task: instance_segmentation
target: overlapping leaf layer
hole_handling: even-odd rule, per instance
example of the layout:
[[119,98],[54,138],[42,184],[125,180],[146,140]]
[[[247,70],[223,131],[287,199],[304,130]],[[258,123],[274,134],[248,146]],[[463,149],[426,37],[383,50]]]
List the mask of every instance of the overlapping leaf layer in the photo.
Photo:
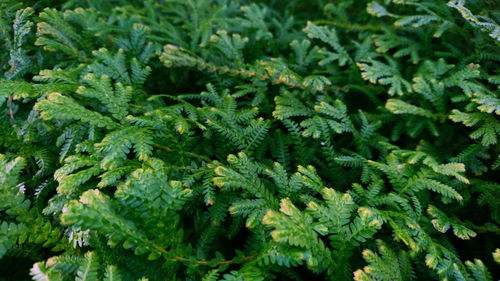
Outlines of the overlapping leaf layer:
[[66,281],[157,280],[253,281],[268,280],[417,280],[476,281],[497,280],[500,260],[500,185],[498,181],[500,141],[500,5],[494,1],[454,0],[301,1],[157,0],[104,1],[6,0],[0,2],[0,219],[0,280]]

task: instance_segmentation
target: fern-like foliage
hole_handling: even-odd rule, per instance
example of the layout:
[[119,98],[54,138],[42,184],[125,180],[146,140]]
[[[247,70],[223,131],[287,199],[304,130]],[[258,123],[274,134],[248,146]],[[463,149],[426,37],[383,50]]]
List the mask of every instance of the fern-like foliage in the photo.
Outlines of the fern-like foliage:
[[490,281],[498,279],[500,215],[498,171],[500,131],[499,24],[498,4],[493,1],[434,0],[336,1],[114,0],[108,1],[0,0],[0,143],[0,280],[18,281],[30,278],[41,281],[252,280],[397,280]]

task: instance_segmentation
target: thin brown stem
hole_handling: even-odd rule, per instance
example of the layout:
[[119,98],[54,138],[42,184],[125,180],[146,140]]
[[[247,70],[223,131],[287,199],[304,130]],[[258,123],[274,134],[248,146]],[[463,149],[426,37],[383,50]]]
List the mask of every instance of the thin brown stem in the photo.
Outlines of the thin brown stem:
[[357,31],[369,30],[374,31],[380,31],[384,30],[384,28],[380,26],[370,25],[363,25],[348,23],[339,22],[335,21],[323,20],[318,20],[313,22],[316,24],[319,24],[332,25],[343,29]]
[[[223,260],[215,262],[214,264],[219,265],[228,265],[236,263],[245,262],[250,261],[255,258],[255,254],[250,256],[246,256],[241,258],[229,260]],[[211,264],[211,261],[205,260],[191,260],[187,258],[177,256],[173,258],[173,260],[181,262],[185,262],[194,264],[199,265],[207,265]]]
[[[9,113],[10,119],[14,119],[14,113],[13,109],[9,104],[8,109],[9,107]],[[12,96],[9,96],[8,98],[8,102],[11,103],[12,103],[13,99]]]
[[[252,255],[243,257],[239,258],[235,258],[230,260],[221,260],[214,263],[216,265],[228,265],[232,264],[245,262],[253,260],[256,256],[257,255]],[[176,256],[171,259],[173,261],[188,263],[199,265],[207,265],[212,264],[212,262],[207,260],[194,260],[179,256]],[[166,249],[159,247],[155,247],[157,250],[163,254],[165,254],[168,252]]]
[[174,149],[164,145],[158,144],[153,144],[154,147],[161,149],[168,152],[178,153],[182,155],[186,155],[191,157],[206,161],[206,162],[210,162],[211,160],[211,159],[203,155],[198,154],[190,152],[182,151]]

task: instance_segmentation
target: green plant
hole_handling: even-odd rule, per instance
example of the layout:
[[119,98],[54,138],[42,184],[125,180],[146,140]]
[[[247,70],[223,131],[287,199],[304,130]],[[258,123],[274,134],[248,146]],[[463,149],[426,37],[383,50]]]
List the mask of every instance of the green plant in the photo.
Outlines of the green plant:
[[499,21],[498,5],[493,1],[394,0],[366,1],[229,1],[225,0],[99,1],[8,0],[0,2],[0,114],[0,280],[210,280],[497,280],[499,259],[500,185],[498,181],[500,120]]

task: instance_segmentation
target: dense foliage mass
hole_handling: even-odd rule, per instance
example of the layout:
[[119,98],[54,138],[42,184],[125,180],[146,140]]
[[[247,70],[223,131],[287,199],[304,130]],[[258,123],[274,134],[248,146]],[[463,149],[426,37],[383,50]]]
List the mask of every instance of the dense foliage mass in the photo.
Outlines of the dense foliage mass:
[[499,147],[500,121],[500,11],[498,1],[460,0],[341,0],[252,1],[208,0],[68,0],[2,0],[0,10],[0,280],[76,281],[110,280],[242,280],[399,280],[495,281],[500,261],[498,239],[500,218]]

